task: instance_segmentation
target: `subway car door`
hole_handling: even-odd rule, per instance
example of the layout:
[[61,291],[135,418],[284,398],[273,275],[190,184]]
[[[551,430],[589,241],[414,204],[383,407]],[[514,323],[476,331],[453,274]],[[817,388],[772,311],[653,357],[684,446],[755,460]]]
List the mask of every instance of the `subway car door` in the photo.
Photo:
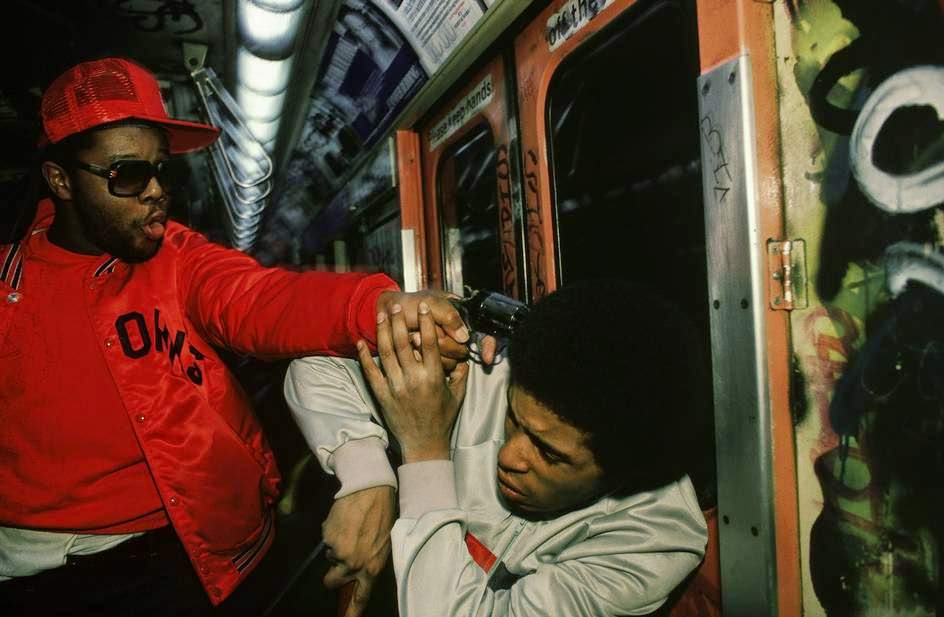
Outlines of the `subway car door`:
[[452,96],[433,109],[427,120],[418,126],[423,185],[425,248],[428,285],[464,296],[468,290],[485,289],[497,290],[511,297],[523,297],[523,280],[519,263],[522,253],[519,222],[514,202],[518,194],[512,138],[514,120],[509,102],[508,75],[504,57],[498,55],[461,83]]
[[[520,34],[516,47],[525,182],[528,261],[532,295],[537,299],[563,284],[588,278],[621,277],[653,289],[682,307],[701,332],[706,356],[709,345],[706,257],[697,115],[697,34],[692,13],[676,3],[584,2],[555,2]],[[692,476],[712,531],[707,559],[676,605],[674,615],[718,615],[719,593],[715,495],[712,448],[706,446],[707,457]]]
[[[755,2],[607,0],[555,0],[519,33],[514,46],[523,176],[523,211],[529,296],[536,300],[569,281],[607,276],[624,278],[650,287],[681,306],[701,331],[713,374],[716,467],[712,455],[692,473],[711,536],[705,560],[674,606],[673,616],[724,615],[793,615],[788,607],[796,595],[796,578],[778,578],[778,572],[795,570],[795,506],[786,389],[786,332],[784,316],[769,317],[761,268],[762,238],[777,236],[782,212],[776,187],[764,187],[756,179],[779,147],[773,138],[758,149],[759,135],[777,111],[753,109],[753,91],[772,79],[768,53],[758,53],[757,32],[772,40],[771,6]],[[731,160],[719,162],[719,137]],[[778,479],[778,507],[774,508],[775,460]],[[776,444],[788,444],[781,458]],[[780,424],[772,420],[778,413],[786,417]],[[760,64],[752,79],[750,65]],[[657,387],[685,387],[667,382]]]

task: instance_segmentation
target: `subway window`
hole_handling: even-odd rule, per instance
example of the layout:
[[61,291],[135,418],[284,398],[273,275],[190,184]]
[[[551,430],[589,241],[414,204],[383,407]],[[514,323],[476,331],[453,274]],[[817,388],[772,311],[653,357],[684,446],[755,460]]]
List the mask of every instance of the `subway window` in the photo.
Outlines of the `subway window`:
[[437,171],[437,197],[440,223],[445,285],[448,290],[462,296],[465,288],[502,290],[503,279],[500,260],[501,254],[500,220],[496,189],[497,184],[496,151],[494,137],[489,125],[483,121],[444,153]]
[[[632,9],[579,47],[560,65],[549,87],[546,114],[548,143],[557,232],[557,250],[561,284],[590,278],[617,277],[647,286],[682,307],[702,334],[706,368],[708,364],[709,336],[705,237],[700,162],[696,79],[698,75],[696,30],[693,17],[678,3],[662,2]],[[702,488],[713,487],[713,478],[702,481]]]
[[707,287],[696,90],[697,67],[693,29],[687,28],[682,10],[675,4],[660,4],[643,13],[632,10],[573,54],[559,69],[549,89],[547,115],[562,283],[598,276],[618,276],[648,283],[687,308],[705,325]]

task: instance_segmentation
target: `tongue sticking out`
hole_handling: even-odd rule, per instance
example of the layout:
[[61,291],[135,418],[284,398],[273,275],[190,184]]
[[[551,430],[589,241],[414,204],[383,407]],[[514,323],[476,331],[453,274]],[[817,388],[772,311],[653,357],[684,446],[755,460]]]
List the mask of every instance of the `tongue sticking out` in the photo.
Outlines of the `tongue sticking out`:
[[163,223],[157,221],[144,225],[142,228],[145,234],[149,240],[156,241],[161,239],[165,232],[165,227]]

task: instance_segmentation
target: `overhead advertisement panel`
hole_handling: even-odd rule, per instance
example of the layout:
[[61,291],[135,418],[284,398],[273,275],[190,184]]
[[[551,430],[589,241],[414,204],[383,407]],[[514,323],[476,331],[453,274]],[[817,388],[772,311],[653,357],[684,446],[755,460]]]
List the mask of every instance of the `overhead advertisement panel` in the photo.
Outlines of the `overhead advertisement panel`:
[[490,5],[498,1],[468,0],[372,0],[385,13],[403,34],[419,57],[421,63],[428,75],[434,74],[457,45],[468,34]]
[[306,187],[309,201],[317,205],[339,191],[346,175],[380,139],[409,102],[439,69],[490,7],[502,0],[343,0],[325,52],[303,130],[286,170],[286,185]]
[[339,187],[340,181],[363,153],[375,143],[397,115],[428,79],[413,49],[390,19],[369,0],[346,0],[341,7],[320,68],[316,87],[313,92],[304,129],[288,169],[289,183],[298,182],[309,186],[317,196],[333,194]]
[[339,189],[341,180],[364,152],[376,143],[407,104],[438,69],[490,7],[501,0],[345,0],[341,7],[319,71],[320,75],[312,95],[305,127],[288,169],[289,183],[302,182],[309,185],[316,195],[332,194]]

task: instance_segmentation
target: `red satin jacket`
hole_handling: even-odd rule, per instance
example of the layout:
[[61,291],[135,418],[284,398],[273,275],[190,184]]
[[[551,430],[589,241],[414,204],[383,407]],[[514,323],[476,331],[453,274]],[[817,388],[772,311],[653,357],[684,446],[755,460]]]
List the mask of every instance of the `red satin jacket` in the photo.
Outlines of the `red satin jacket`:
[[[213,345],[269,360],[311,354],[352,355],[357,338],[374,341],[377,296],[397,286],[384,275],[301,273],[262,267],[246,254],[211,243],[202,235],[170,221],[161,250],[147,262],[130,265],[104,254],[87,268],[84,306],[62,306],[62,319],[74,321],[75,327],[90,328],[130,423],[164,507],[213,603],[224,600],[257,564],[273,540],[273,508],[280,478],[274,459],[242,389],[214,351]],[[49,374],[32,374],[24,354],[41,354],[50,340],[28,336],[31,305],[56,301],[31,274],[31,247],[53,218],[52,202],[42,201],[32,227],[20,243],[0,247],[0,427],[0,525],[53,530],[104,528],[101,520],[82,520],[85,511],[60,502],[54,507],[35,507],[43,499],[29,495],[41,473],[46,487],[53,481],[33,456],[24,455],[25,435],[41,438],[56,410],[36,413],[42,389],[50,385]],[[76,398],[95,402],[97,392],[79,392]],[[76,493],[80,504],[84,488],[62,487]],[[82,370],[82,366],[61,366],[55,370]],[[93,418],[87,430],[96,430]]]

